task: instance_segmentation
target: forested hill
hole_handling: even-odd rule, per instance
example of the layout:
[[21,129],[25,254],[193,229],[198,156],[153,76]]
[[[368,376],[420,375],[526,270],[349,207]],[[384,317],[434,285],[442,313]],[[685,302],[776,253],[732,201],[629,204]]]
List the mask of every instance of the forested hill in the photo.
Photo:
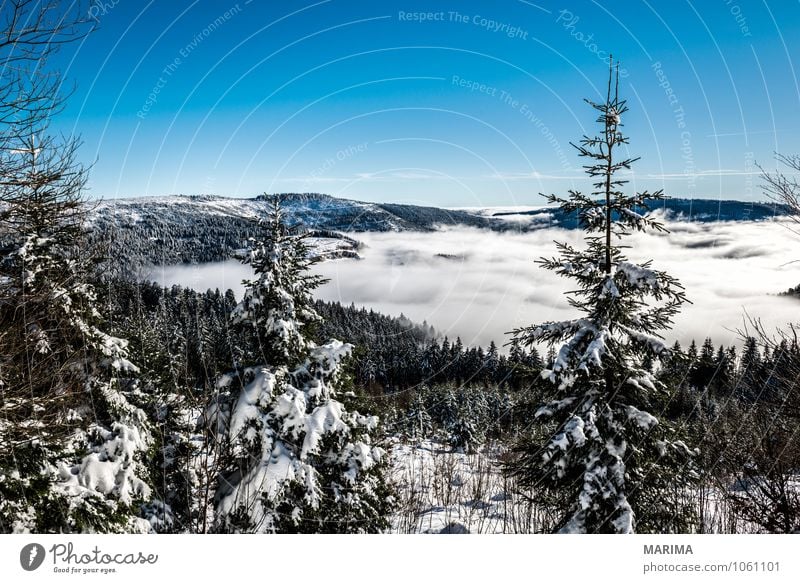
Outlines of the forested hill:
[[[288,222],[314,231],[332,256],[356,256],[358,242],[350,235],[363,232],[406,231],[429,231],[441,226],[466,226],[496,230],[531,230],[554,226],[573,228],[577,226],[576,218],[564,215],[558,210],[543,208],[510,212],[499,210],[457,210],[412,205],[362,202],[313,193],[300,194],[263,195],[254,198],[238,199],[211,195],[152,197],[108,200],[95,204],[90,221],[95,238],[108,241],[112,257],[126,267],[139,264],[203,263],[226,259],[236,250],[246,247],[248,239],[255,235],[255,220],[264,215],[273,197],[280,196]],[[701,221],[760,220],[785,214],[786,210],[778,205],[729,201],[670,199],[661,204],[670,218]]]
[[[430,230],[439,225],[468,225],[478,227],[491,227],[491,219],[466,211],[409,205],[361,202],[319,194],[280,194],[282,205],[289,224],[300,223],[309,228],[344,232]],[[249,222],[264,215],[274,195],[262,195],[254,198],[240,199],[208,195],[148,197],[103,201],[94,211],[96,225],[101,226],[114,225],[118,227],[145,227],[158,224],[182,226],[208,221],[243,220]]]
[[[749,202],[729,200],[690,199],[672,198],[654,204],[650,210],[661,210],[667,219],[683,221],[704,222],[735,221],[759,221],[787,215],[790,210],[783,205],[765,202]],[[530,210],[498,211],[491,213],[490,217],[496,219],[516,219],[514,224],[519,224],[519,219],[527,217],[530,221],[529,228],[541,228],[545,226],[559,226],[565,228],[577,228],[577,216],[563,213],[560,209],[539,208]]]
[[[255,220],[265,215],[273,195],[244,199],[202,195],[189,196],[147,197],[104,201],[96,205],[91,216],[91,227],[96,237],[109,241],[112,256],[127,264],[153,264],[202,263],[226,259],[236,250],[247,246],[247,240],[255,234]],[[472,212],[408,205],[370,203],[336,198],[321,194],[281,194],[282,205],[289,224],[300,225],[319,234],[320,238],[338,240],[339,255],[353,255],[358,243],[347,237],[347,233],[395,231],[427,231],[441,225],[466,225],[481,228],[490,228],[492,220]]]

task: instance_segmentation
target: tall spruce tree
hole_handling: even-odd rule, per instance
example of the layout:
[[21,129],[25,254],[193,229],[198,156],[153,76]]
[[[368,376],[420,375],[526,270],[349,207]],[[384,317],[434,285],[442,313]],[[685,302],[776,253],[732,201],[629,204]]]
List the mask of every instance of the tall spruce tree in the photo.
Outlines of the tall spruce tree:
[[334,339],[317,346],[309,337],[312,326],[321,320],[313,307],[312,293],[324,280],[308,272],[313,260],[305,234],[295,232],[286,226],[276,196],[270,217],[263,224],[263,238],[251,241],[251,251],[245,261],[253,267],[257,279],[246,281],[244,298],[231,314],[234,324],[251,330],[258,343],[258,359],[219,379],[219,395],[212,404],[206,418],[229,459],[218,462],[222,470],[216,494],[216,527],[223,531],[268,532],[375,532],[386,528],[387,495],[384,477],[385,452],[373,443],[378,418],[350,409],[355,399],[342,363],[351,353],[351,346]]
[[136,381],[137,368],[128,360],[126,341],[111,335],[97,308],[97,297],[92,283],[94,266],[84,228],[86,207],[82,193],[87,173],[76,161],[77,140],[52,138],[48,124],[65,103],[59,92],[64,79],[48,69],[48,60],[58,48],[90,32],[84,9],[80,4],[19,0],[3,3],[0,27],[0,273],[0,532],[125,532],[150,530],[149,524],[138,516],[151,491],[145,459],[152,440],[146,415],[138,405],[143,396]]
[[3,176],[0,233],[5,242],[0,258],[0,481],[0,531],[69,532],[120,532],[149,530],[149,525],[138,517],[140,504],[150,496],[145,457],[152,440],[146,415],[136,403],[144,398],[133,376],[139,371],[127,358],[127,341],[110,335],[96,306],[97,297],[91,284],[93,261],[86,255],[85,206],[81,193],[85,178],[85,171],[75,162],[76,142],[63,143],[47,136],[46,118],[19,135],[15,154],[26,162],[16,173]]
[[514,339],[528,346],[543,343],[560,347],[541,375],[549,381],[546,398],[535,416],[549,430],[535,434],[545,438],[525,448],[510,469],[536,496],[555,504],[560,513],[554,529],[565,533],[679,532],[688,528],[686,509],[680,508],[680,489],[692,477],[690,449],[680,440],[674,440],[672,428],[652,415],[666,389],[642,364],[647,356],[660,359],[669,352],[661,337],[685,300],[684,289],[674,277],[651,267],[651,262],[636,264],[624,257],[622,240],[635,231],[665,230],[646,210],[648,201],[663,199],[663,192],[625,194],[622,189],[627,181],[619,177],[620,171],[629,170],[636,159],[627,158],[620,152],[629,140],[620,132],[627,103],[619,98],[619,73],[611,65],[605,102],[586,101],[599,113],[600,136],[584,137],[576,146],[580,156],[590,159],[585,171],[595,182],[594,198],[572,190],[566,199],[550,195],[547,201],[558,204],[565,213],[576,214],[586,235],[583,249],[557,242],[559,257],[538,261],[543,267],[576,282],[577,290],[569,294],[569,304],[583,315],[573,320],[540,324],[514,330]]

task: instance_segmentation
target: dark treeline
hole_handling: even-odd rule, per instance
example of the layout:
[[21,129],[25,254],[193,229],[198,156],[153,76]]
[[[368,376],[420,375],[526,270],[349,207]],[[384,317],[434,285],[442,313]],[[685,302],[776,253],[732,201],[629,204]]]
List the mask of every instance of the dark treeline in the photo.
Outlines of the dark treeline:
[[[388,394],[430,384],[452,384],[472,386],[506,385],[515,390],[535,386],[538,374],[553,358],[553,352],[543,358],[535,347],[527,350],[512,342],[502,351],[493,340],[487,347],[466,347],[461,340],[442,337],[428,323],[416,324],[403,316],[393,317],[365,308],[317,300],[314,307],[323,319],[315,332],[315,340],[322,343],[332,337],[345,338],[355,346],[357,357],[352,364],[356,384],[375,393]],[[164,288],[155,283],[115,280],[100,286],[103,301],[116,332],[135,341],[147,325],[158,336],[161,348],[175,356],[186,357],[185,368],[188,384],[199,386],[229,367],[241,355],[243,339],[228,324],[228,315],[236,304],[232,291],[209,290],[204,293],[178,286]],[[659,378],[676,388],[670,406],[670,415],[684,415],[697,409],[696,399],[717,400],[734,399],[745,404],[760,401],[783,401],[794,382],[780,372],[800,365],[800,348],[797,341],[784,338],[771,349],[748,335],[740,352],[733,346],[715,345],[709,337],[699,347],[694,340],[686,349],[677,342],[672,346],[671,356],[657,372]]]
[[793,389],[795,379],[787,377],[783,372],[796,368],[800,362],[800,349],[796,340],[782,339],[773,347],[760,345],[756,338],[747,336],[739,355],[735,347],[716,346],[707,338],[699,349],[694,340],[685,352],[677,342],[671,351],[677,355],[670,358],[659,375],[677,389],[674,398],[673,413],[683,415],[696,413],[698,409],[697,400],[718,401],[734,400],[744,404],[754,404],[760,402],[783,403]]
[[[520,395],[520,401],[536,400],[537,388],[543,383],[538,374],[553,362],[554,352],[542,357],[535,347],[527,350],[513,343],[500,350],[494,341],[485,347],[466,347],[460,339],[441,338],[430,324],[415,324],[404,316],[391,317],[369,309],[316,300],[315,308],[323,319],[316,329],[314,340],[321,343],[331,338],[344,338],[356,347],[349,367],[358,387],[374,397],[404,396],[390,401],[402,404],[412,416],[418,414],[417,393],[429,395],[435,386],[450,387],[459,401],[470,401],[466,388],[501,388]],[[204,293],[178,286],[164,288],[155,283],[115,280],[100,286],[102,302],[115,334],[130,339],[137,361],[161,375],[169,374],[178,385],[196,391],[211,386],[216,378],[236,364],[245,353],[258,350],[229,323],[229,315],[237,303],[232,291],[209,290]],[[658,379],[675,389],[663,407],[668,418],[707,421],[734,406],[742,408],[775,404],[790,407],[787,401],[797,380],[785,371],[800,370],[800,348],[797,341],[785,338],[771,348],[748,336],[739,352],[734,346],[715,345],[709,337],[699,347],[694,341],[686,348],[675,342],[666,361],[654,371]]]
[[[401,315],[397,318],[366,309],[317,300],[314,307],[323,319],[315,332],[315,341],[323,342],[331,338],[344,338],[355,346],[355,356],[351,366],[357,384],[373,393],[388,394],[430,384],[488,385],[499,384],[517,389],[522,387],[529,373],[541,371],[544,362],[536,349],[526,350],[514,344],[505,355],[493,341],[488,347],[465,347],[459,337],[453,340],[438,337],[435,329],[426,323],[416,324]],[[115,332],[131,339],[132,345],[144,344],[150,336],[164,352],[182,360],[183,385],[196,387],[211,382],[220,372],[228,369],[241,355],[247,341],[228,325],[229,314],[236,304],[232,291],[209,290],[204,293],[178,286],[164,288],[155,283],[115,280],[102,286],[103,300]]]

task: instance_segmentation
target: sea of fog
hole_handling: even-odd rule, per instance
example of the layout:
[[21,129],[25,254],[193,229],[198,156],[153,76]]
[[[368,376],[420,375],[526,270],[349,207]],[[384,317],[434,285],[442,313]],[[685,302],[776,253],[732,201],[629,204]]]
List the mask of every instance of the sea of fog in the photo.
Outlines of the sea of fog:
[[[529,233],[500,233],[470,228],[446,228],[430,233],[360,233],[355,236],[366,245],[361,251],[362,260],[340,259],[315,266],[315,271],[330,279],[316,294],[321,299],[365,306],[392,316],[403,314],[418,322],[426,321],[444,335],[461,337],[465,344],[486,345],[491,339],[501,344],[507,340],[506,332],[522,325],[575,317],[563,294],[573,288],[573,282],[537,266],[535,258],[555,255],[554,239],[580,245],[582,232],[550,228]],[[748,317],[760,318],[768,329],[800,321],[800,300],[776,295],[800,282],[800,237],[786,220],[765,222],[668,223],[669,234],[637,234],[627,239],[629,257],[635,261],[654,260],[652,267],[668,271],[683,282],[690,302],[676,319],[673,331],[667,335],[668,341],[679,340],[685,345],[692,339],[712,338],[716,343],[739,344],[739,333]],[[233,260],[196,266],[169,266],[153,269],[149,278],[166,286],[176,284],[202,290],[209,288],[232,289],[240,298],[243,280],[251,275],[249,268]]]

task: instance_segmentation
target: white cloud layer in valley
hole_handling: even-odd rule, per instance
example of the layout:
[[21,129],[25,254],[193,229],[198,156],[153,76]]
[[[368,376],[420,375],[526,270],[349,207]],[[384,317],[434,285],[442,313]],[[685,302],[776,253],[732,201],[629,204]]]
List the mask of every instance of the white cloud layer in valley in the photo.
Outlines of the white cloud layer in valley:
[[[362,305],[393,316],[402,313],[413,320],[432,324],[442,334],[461,337],[465,344],[487,344],[491,339],[501,344],[507,340],[506,332],[518,326],[573,317],[577,314],[568,306],[564,293],[573,287],[573,283],[537,266],[535,258],[555,255],[554,239],[580,245],[583,232],[548,228],[530,233],[501,233],[469,228],[448,228],[429,233],[359,233],[354,235],[365,244],[361,260],[341,259],[319,265],[314,269],[331,280],[316,293],[322,299]],[[665,270],[682,280],[691,301],[677,318],[668,340],[680,340],[684,345],[694,338],[700,341],[709,335],[716,343],[739,344],[737,330],[743,327],[745,313],[761,319],[768,328],[800,321],[800,300],[775,295],[800,283],[800,236],[785,221],[760,222],[669,223],[670,234],[637,234],[627,239],[629,257],[635,261],[654,260],[652,267]],[[207,288],[233,289],[240,296],[242,279],[250,276],[249,268],[234,261],[213,264],[157,268],[150,277],[165,285],[179,284],[203,290]]]

